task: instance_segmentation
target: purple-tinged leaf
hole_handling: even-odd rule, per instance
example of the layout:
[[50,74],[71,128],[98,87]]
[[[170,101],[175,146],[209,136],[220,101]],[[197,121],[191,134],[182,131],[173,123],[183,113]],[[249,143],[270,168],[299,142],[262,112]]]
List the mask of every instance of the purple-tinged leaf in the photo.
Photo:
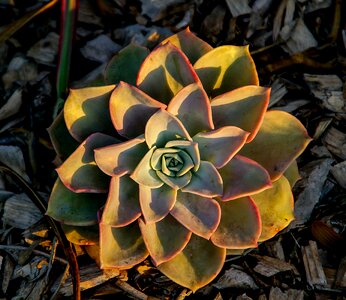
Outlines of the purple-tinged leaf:
[[208,240],[216,229],[220,221],[221,216],[221,212],[219,204],[215,200],[208,198],[202,197],[195,194],[187,193],[182,192],[178,191],[177,200],[171,212],[171,215],[187,228],[195,234],[200,236]]

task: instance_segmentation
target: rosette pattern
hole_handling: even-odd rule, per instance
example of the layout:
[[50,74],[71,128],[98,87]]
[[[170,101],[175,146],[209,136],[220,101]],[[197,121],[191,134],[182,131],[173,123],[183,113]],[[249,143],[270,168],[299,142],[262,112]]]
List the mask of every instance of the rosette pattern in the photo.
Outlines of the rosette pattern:
[[299,177],[295,160],[303,151],[310,140],[304,127],[294,116],[281,111],[267,111],[270,89],[259,86],[256,69],[247,47],[222,46],[215,49],[186,30],[167,39],[150,53],[147,49],[131,45],[119,52],[108,65],[105,74],[106,86],[71,90],[63,111],[49,129],[53,144],[63,163],[56,169],[59,176],[52,192],[47,213],[62,223],[68,238],[74,243],[88,245],[99,244],[99,261],[102,268],[130,268],[150,256],[153,263],[172,280],[194,291],[212,280],[222,269],[227,251],[256,247],[258,242],[269,239],[288,225],[293,218],[293,197],[290,188]]

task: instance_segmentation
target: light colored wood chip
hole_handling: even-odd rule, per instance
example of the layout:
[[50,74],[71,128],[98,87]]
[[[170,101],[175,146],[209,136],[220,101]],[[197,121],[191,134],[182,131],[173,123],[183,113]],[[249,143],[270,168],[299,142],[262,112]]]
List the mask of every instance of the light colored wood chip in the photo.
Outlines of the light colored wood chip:
[[273,258],[268,256],[252,255],[254,257],[258,260],[258,262],[254,269],[254,271],[266,277],[271,277],[281,272],[284,272],[291,271],[298,277],[299,273],[295,266],[291,264],[276,258]]
[[0,121],[5,119],[18,113],[21,107],[22,103],[22,91],[21,89],[17,89],[11,96],[7,101],[0,109]]
[[339,130],[334,127],[329,127],[325,134],[323,139],[322,140],[324,144],[331,153],[340,158],[343,160],[346,160],[346,134],[343,132]]
[[233,17],[237,17],[241,15],[248,14],[252,11],[248,4],[248,1],[246,0],[226,0],[226,2]]
[[245,289],[257,290],[259,288],[258,287],[253,278],[249,275],[243,271],[238,268],[234,267],[231,267],[231,268],[225,271],[225,272],[217,282],[217,283],[212,286],[216,287],[218,289],[234,288]]
[[302,247],[302,253],[305,270],[308,283],[311,287],[315,287],[315,285],[324,286],[328,285],[327,284],[327,279],[324,273],[320,258],[318,252],[317,245],[315,241],[309,241],[309,245],[307,246]]
[[28,197],[23,193],[21,194],[16,194],[6,200],[4,207],[3,222],[13,227],[21,229],[25,229],[39,221],[43,216],[39,210]]
[[27,53],[28,56],[34,58],[36,62],[43,64],[49,65],[53,64],[56,58],[58,51],[59,40],[59,36],[58,34],[54,32],[50,32],[47,36],[39,41],[31,47]]
[[288,91],[285,85],[280,79],[276,79],[271,86],[270,100],[269,103],[268,107],[270,108],[272,107],[278,102],[286,95]]
[[332,174],[336,180],[340,185],[342,187],[345,189],[346,189],[346,161],[344,161],[342,162],[337,164],[332,167],[331,171]]

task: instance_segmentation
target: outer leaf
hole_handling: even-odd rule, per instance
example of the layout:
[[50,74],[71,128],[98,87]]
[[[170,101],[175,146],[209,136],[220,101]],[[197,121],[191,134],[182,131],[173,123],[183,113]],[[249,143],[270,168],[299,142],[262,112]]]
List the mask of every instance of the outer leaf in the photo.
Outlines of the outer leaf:
[[54,149],[59,156],[64,159],[68,157],[79,145],[73,137],[72,137],[67,129],[64,119],[63,111],[61,111],[48,129],[48,132]]
[[120,82],[111,95],[110,104],[110,112],[112,121],[119,134],[128,138],[133,138],[144,133],[145,126],[148,120],[157,110],[161,108],[165,109],[167,106],[155,100],[135,87],[124,82]]
[[214,123],[216,128],[219,128],[225,126],[237,126],[250,133],[248,138],[248,142],[252,140],[256,135],[262,123],[269,102],[270,94],[270,90],[271,89],[257,86],[244,86],[246,87],[241,87],[232,91],[221,95],[213,99],[211,103]]
[[115,131],[110,118],[109,109],[109,101],[111,93],[115,87],[113,84],[109,86],[84,88],[78,89],[71,89],[64,107],[64,116],[67,128],[72,136],[78,141],[81,142],[91,134],[97,132],[101,132],[110,134],[114,134]]
[[203,197],[190,193],[178,192],[177,200],[175,205],[171,212],[171,213],[178,221],[195,234],[200,236],[208,240],[216,229],[220,221],[221,216],[221,212],[219,204],[215,200]]
[[99,227],[98,225],[86,226],[73,226],[65,224],[61,224],[63,230],[68,240],[74,244],[86,246],[93,245],[97,244],[99,239]]
[[163,185],[163,183],[152,168],[151,165],[151,158],[156,147],[154,147],[150,149],[137,166],[136,168],[131,175],[131,178],[139,184],[151,188],[157,188]]
[[248,46],[220,46],[210,51],[201,57],[194,65],[194,67],[208,95],[213,97],[243,86],[250,85],[258,85],[259,82],[255,66],[248,49]]
[[140,231],[137,222],[135,222],[125,227],[115,228],[106,224],[100,223],[100,260],[102,269],[113,268],[129,268],[143,261],[148,256],[148,252],[146,248]]
[[158,47],[150,53],[144,61],[139,71],[137,79],[137,84],[139,88],[154,98],[166,104],[184,87],[199,80],[193,68],[185,55],[177,48],[170,43],[167,43]]
[[131,223],[140,217],[141,213],[139,202],[139,195],[138,184],[131,179],[128,175],[125,175],[121,177],[112,177],[108,197],[105,208],[102,215],[102,223],[110,225],[116,227],[122,227],[127,225]]
[[149,53],[149,49],[134,44],[130,44],[124,48],[117,53],[110,61],[107,66],[104,73],[105,80],[107,84],[116,84],[120,82],[120,81],[124,81],[132,85],[136,83],[137,74],[141,65],[145,58]]
[[184,53],[192,64],[196,62],[200,57],[213,49],[210,45],[205,42],[192,33],[190,31],[188,27],[186,29],[176,34],[171,36],[164,40],[161,44],[165,44],[165,43],[169,42],[184,52]]
[[210,130],[214,129],[210,104],[209,98],[203,89],[202,85],[199,83],[195,83],[185,87],[177,93],[173,99],[170,102],[168,106],[167,111],[171,113],[177,117],[184,125],[190,135],[194,135],[202,131]]
[[167,142],[174,140],[179,140],[184,139],[191,140],[191,138],[181,122],[181,121],[171,114],[164,110],[161,109],[151,117],[147,123],[145,130],[145,137],[148,147],[150,148],[154,145],[159,148],[163,147]]
[[148,149],[143,136],[124,142],[100,148],[94,150],[96,164],[103,172],[110,176],[121,176],[126,173],[131,173],[136,167],[142,158],[146,153]]
[[286,170],[284,173],[284,175],[289,182],[291,187],[292,189],[296,183],[301,177],[299,173],[297,162],[295,159]]
[[191,240],[181,253],[171,260],[158,266],[158,269],[168,277],[177,283],[192,290],[193,292],[212,281],[218,274],[221,270],[223,266],[226,254],[226,250],[215,246],[209,241],[194,235],[192,235]]
[[256,162],[243,156],[237,155],[231,160],[221,169],[219,171],[224,182],[224,189],[222,199],[224,201],[226,201],[237,198],[250,195],[255,194],[271,187],[271,181],[268,172],[260,165]]
[[282,111],[268,111],[265,115],[261,128],[256,137],[251,143],[246,144],[239,153],[254,160],[261,164],[269,173],[273,181],[279,178],[288,167],[304,150],[311,140],[308,135],[306,130],[302,124],[294,116]]
[[119,141],[112,137],[99,133],[95,133],[88,137],[69,157],[57,170],[59,177],[66,187],[77,193],[84,192],[95,193],[106,192],[108,191],[109,179],[97,166],[94,160],[94,149],[104,146],[116,143]]
[[193,140],[198,143],[201,159],[213,163],[216,168],[221,168],[231,160],[232,158],[240,149],[245,143],[249,134],[241,129],[237,127],[231,126],[226,126],[213,131],[198,134],[193,137]]
[[258,194],[252,196],[259,210],[262,222],[262,232],[259,241],[264,241],[276,235],[280,231],[286,227],[294,218],[294,211],[293,209],[294,203],[290,185],[287,179],[283,176],[273,183],[273,187]]
[[171,210],[175,204],[176,200],[177,191],[166,185],[160,187],[155,189],[151,189],[145,186],[141,185],[139,186],[140,196],[140,204],[144,219],[146,224],[154,223],[163,219]]
[[98,222],[97,213],[101,206],[105,204],[106,195],[98,194],[81,193],[79,194],[72,192],[64,186],[62,182],[58,179],[55,183],[51,193],[46,214],[58,221],[65,224],[75,226],[87,226],[95,224]]
[[200,167],[197,172],[193,173],[190,183],[184,187],[182,187],[182,191],[191,193],[210,198],[213,197],[221,196],[223,191],[223,182],[221,177],[219,173],[212,163],[201,160]]
[[257,242],[261,232],[261,221],[258,209],[253,201],[250,197],[245,197],[226,202],[220,202],[221,210],[221,220],[216,232],[211,236],[211,240],[217,247],[236,249],[244,249],[253,247],[257,247]]
[[148,250],[153,261],[156,266],[166,261],[170,260],[181,252],[189,241],[191,236],[191,232],[184,227],[171,216],[167,216],[162,220],[155,223],[147,224],[141,219],[139,219],[139,224],[143,237],[145,243]]

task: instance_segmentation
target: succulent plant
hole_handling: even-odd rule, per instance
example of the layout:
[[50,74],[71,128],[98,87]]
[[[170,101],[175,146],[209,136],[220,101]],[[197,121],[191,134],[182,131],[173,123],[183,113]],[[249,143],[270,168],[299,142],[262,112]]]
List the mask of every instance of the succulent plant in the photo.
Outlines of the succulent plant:
[[298,178],[296,159],[311,141],[304,127],[294,116],[282,111],[267,111],[271,89],[260,86],[255,66],[247,46],[221,46],[214,49],[187,29],[166,39],[151,52],[139,46],[129,45],[112,59],[105,71],[105,86],[71,89],[62,112],[49,129],[53,144],[63,163],[57,168],[58,178],[51,194],[47,214],[61,223],[70,241],[85,245],[99,244],[99,260],[101,268],[130,268],[149,257],[159,270],[177,283],[194,291],[210,282],[222,269],[227,253],[257,246],[258,242],[269,239],[289,224],[294,217],[291,187]]

